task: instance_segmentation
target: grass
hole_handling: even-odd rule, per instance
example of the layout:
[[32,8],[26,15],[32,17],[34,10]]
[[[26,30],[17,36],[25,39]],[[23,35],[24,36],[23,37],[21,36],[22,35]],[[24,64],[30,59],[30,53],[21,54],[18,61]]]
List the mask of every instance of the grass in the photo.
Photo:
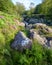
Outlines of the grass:
[[[10,15],[6,13],[0,11],[0,46],[4,45],[3,44],[7,45],[5,44],[10,44],[10,42],[14,37],[16,33],[20,30],[21,30],[21,28],[18,24],[18,20],[19,22],[21,18],[18,14],[18,16],[12,15]],[[19,18],[20,18],[20,19],[19,20]],[[22,26],[22,28],[23,28],[23,27]]]

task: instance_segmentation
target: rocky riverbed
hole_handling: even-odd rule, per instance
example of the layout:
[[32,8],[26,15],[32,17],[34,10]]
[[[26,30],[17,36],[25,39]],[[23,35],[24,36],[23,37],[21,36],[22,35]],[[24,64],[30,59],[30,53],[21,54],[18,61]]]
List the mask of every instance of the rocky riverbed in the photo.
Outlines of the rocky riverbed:
[[[45,47],[52,48],[52,29],[48,26],[47,25],[40,22],[38,23],[30,24],[32,23],[28,24],[27,22],[25,22],[23,23],[26,30],[29,30],[29,35],[28,33],[29,37],[29,38],[25,35],[23,31],[19,31],[15,37],[13,43],[11,45],[12,48],[17,50],[24,51],[22,50],[28,48],[29,50],[32,46],[32,42],[33,43],[32,39],[35,40],[36,39],[37,40],[39,44],[43,45]],[[36,20],[35,19],[35,21],[36,21]],[[38,20],[37,19],[37,21],[38,21]],[[42,21],[43,21],[43,20],[42,19]]]

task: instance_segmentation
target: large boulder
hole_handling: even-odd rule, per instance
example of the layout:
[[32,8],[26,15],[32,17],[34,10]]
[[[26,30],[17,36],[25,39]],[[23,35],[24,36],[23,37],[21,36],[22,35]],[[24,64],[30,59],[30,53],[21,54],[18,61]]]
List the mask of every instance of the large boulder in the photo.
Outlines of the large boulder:
[[30,38],[35,40],[36,39],[39,43],[45,47],[52,48],[52,37],[45,37],[40,35],[33,29],[31,29],[30,32]]
[[31,29],[30,32],[30,38],[34,39],[38,39],[36,40],[42,45],[43,45],[47,42],[46,38],[41,36],[35,31],[33,30],[35,29]]
[[32,41],[28,38],[26,37],[24,33],[20,31],[21,32],[17,32],[19,33],[15,36],[13,43],[11,45],[12,48],[16,50],[23,51],[25,49],[31,49],[32,43]]
[[35,23],[37,24],[33,24],[33,28],[37,28],[39,33],[40,30],[40,32],[43,31],[43,33],[52,33],[52,29],[48,26],[46,24],[40,23]]

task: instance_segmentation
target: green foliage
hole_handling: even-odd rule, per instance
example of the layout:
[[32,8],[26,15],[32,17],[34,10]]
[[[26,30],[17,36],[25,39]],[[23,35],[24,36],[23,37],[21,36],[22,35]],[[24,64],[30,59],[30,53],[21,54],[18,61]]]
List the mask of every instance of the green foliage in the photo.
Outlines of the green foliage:
[[23,13],[25,9],[24,5],[20,3],[16,3],[16,4],[15,6],[12,2],[12,0],[7,0],[3,1],[5,0],[0,0],[0,11],[2,11],[6,13],[7,12],[9,14],[13,14],[18,16],[23,14]]
[[13,6],[14,6],[12,2],[10,1],[12,0],[7,0],[3,1],[5,0],[0,0],[0,11],[8,12],[9,13],[13,13]]
[[13,39],[15,35],[21,28],[18,24],[19,21],[21,21],[21,17],[20,16],[10,15],[6,13],[0,11],[0,65],[13,65],[13,59],[12,61],[10,52],[11,51],[10,47],[10,43]]
[[[46,15],[46,17],[52,18],[52,2],[51,4],[52,0],[47,0],[49,1],[45,0],[42,0],[44,1],[40,4],[36,6],[35,11],[34,13],[37,14],[42,14]],[[47,17],[47,15],[48,15],[48,16]]]
[[0,49],[4,47],[5,43],[5,39],[3,34],[1,32],[0,35]]
[[29,30],[24,29],[22,30],[27,37],[29,37],[29,33],[30,35]]
[[31,50],[29,50],[27,49],[22,52],[14,51],[16,50],[11,50],[10,54],[11,56],[11,60],[13,61],[13,65],[52,65],[52,59],[51,61],[52,57],[52,50],[51,50],[44,48],[40,45],[39,44],[36,39],[35,41],[34,39],[33,45]]
[[24,11],[24,14],[28,16],[26,17],[30,17],[34,16],[34,8],[29,9],[31,10]]
[[16,9],[17,15],[19,13],[21,15],[24,13],[25,9],[24,5],[21,3],[17,2],[16,5]]
[[52,0],[47,0],[49,1],[45,0],[44,1],[42,4],[42,11],[45,11],[43,13],[47,14],[48,15],[52,15],[51,10],[52,12],[52,3],[51,5]]
[[18,20],[19,20],[21,19],[18,19],[22,17],[18,17],[14,15],[10,15],[2,12],[0,10],[0,48],[4,46],[6,43],[6,47],[8,43],[9,44],[12,39],[13,39],[15,35],[18,31],[20,28],[18,24]]

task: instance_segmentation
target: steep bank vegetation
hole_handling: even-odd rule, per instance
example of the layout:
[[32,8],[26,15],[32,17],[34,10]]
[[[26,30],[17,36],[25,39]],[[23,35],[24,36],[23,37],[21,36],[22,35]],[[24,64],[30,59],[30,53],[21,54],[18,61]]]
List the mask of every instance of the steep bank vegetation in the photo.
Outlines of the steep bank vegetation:
[[[5,57],[5,55],[6,53],[6,56],[9,55],[10,55],[10,44],[12,40],[13,40],[15,35],[18,31],[23,29],[23,27],[21,26],[19,26],[20,22],[19,22],[21,20],[21,17],[13,15],[10,15],[6,13],[0,11],[0,65],[8,65],[6,64],[10,63],[11,60],[12,63],[12,60],[10,58],[12,57],[8,58],[10,57]],[[9,61],[7,61],[7,58],[9,59]],[[18,25],[18,21],[19,23]],[[11,64],[11,65],[12,65],[13,64]],[[9,65],[10,65],[10,64],[9,64]]]

